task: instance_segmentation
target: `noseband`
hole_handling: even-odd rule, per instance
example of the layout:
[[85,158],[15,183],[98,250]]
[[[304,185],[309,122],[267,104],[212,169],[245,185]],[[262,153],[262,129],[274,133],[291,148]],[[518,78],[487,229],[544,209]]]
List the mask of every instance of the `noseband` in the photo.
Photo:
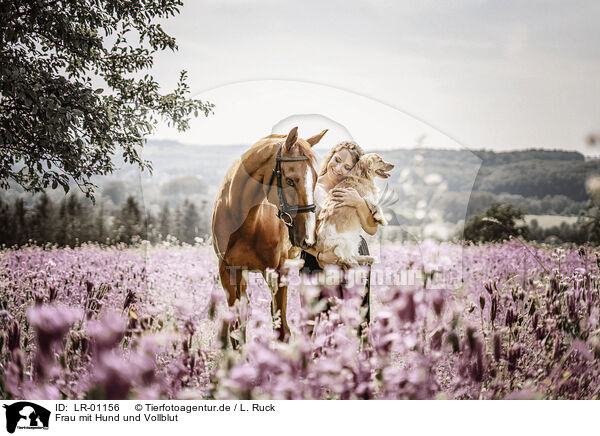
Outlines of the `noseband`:
[[282,180],[281,162],[293,162],[309,160],[308,156],[281,156],[281,153],[284,142],[279,146],[276,158],[276,164],[273,170],[266,195],[267,199],[270,192],[274,179],[276,178],[277,184],[277,190],[279,201],[278,214],[278,218],[282,219],[288,228],[290,241],[292,245],[296,246],[293,229],[294,229],[292,214],[314,212],[316,208],[316,204],[300,205],[289,205],[286,200],[283,193]]

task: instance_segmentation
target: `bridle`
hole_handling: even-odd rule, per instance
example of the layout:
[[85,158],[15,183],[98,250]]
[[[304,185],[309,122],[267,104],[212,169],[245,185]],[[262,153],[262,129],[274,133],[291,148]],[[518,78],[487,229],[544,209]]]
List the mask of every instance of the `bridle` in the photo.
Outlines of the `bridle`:
[[283,193],[282,180],[281,162],[295,162],[309,160],[309,157],[305,156],[281,156],[281,152],[283,147],[284,142],[282,142],[279,147],[276,157],[276,163],[274,168],[272,174],[267,191],[266,196],[268,198],[274,179],[276,178],[277,184],[277,190],[279,201],[278,213],[277,216],[285,223],[288,228],[289,237],[292,245],[296,246],[293,229],[294,229],[292,214],[314,212],[316,208],[316,204],[300,205],[289,205],[286,200]]

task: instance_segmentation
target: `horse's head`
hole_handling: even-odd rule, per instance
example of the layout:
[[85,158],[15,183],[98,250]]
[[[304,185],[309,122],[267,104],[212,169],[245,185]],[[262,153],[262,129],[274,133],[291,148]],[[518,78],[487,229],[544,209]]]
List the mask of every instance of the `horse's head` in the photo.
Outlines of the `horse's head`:
[[[282,160],[280,164],[281,172],[281,185],[284,198],[288,205],[293,207],[310,205],[314,204],[314,189],[317,178],[316,165],[316,160],[311,147],[318,143],[327,131],[327,129],[314,136],[305,140],[298,137],[297,127],[293,127],[285,139],[281,152]],[[292,230],[295,244],[303,248],[313,247],[316,241],[316,220],[314,211],[309,212],[295,212],[289,213],[293,226]],[[292,157],[307,157],[302,160],[284,160]]]

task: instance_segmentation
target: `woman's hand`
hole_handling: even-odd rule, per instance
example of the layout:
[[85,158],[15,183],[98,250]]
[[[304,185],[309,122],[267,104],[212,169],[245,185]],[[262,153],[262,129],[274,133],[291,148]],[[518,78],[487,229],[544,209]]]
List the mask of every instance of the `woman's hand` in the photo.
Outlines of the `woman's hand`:
[[374,235],[378,229],[378,224],[373,217],[371,212],[365,201],[354,188],[335,188],[331,190],[332,200],[336,203],[335,208],[343,207],[345,206],[352,207],[356,209],[360,220],[361,226],[365,232],[370,235]]
[[332,198],[336,203],[335,208],[347,206],[356,208],[365,201],[362,198],[354,188],[334,188],[331,192]]
[[320,252],[318,253],[318,257],[317,259],[320,266],[322,267],[327,264],[336,264],[338,259],[338,258],[334,253],[333,251],[326,251],[324,252]]

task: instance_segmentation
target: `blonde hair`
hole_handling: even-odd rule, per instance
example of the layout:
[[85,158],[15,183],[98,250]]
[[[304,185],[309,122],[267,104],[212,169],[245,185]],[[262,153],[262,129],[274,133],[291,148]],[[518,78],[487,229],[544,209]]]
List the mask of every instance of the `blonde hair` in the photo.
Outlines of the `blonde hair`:
[[363,149],[356,143],[352,141],[342,141],[332,148],[332,149],[327,155],[322,165],[321,171],[319,177],[325,175],[327,171],[327,167],[332,157],[338,152],[345,149],[349,152],[353,160],[353,164],[356,164],[360,158],[364,153]]

